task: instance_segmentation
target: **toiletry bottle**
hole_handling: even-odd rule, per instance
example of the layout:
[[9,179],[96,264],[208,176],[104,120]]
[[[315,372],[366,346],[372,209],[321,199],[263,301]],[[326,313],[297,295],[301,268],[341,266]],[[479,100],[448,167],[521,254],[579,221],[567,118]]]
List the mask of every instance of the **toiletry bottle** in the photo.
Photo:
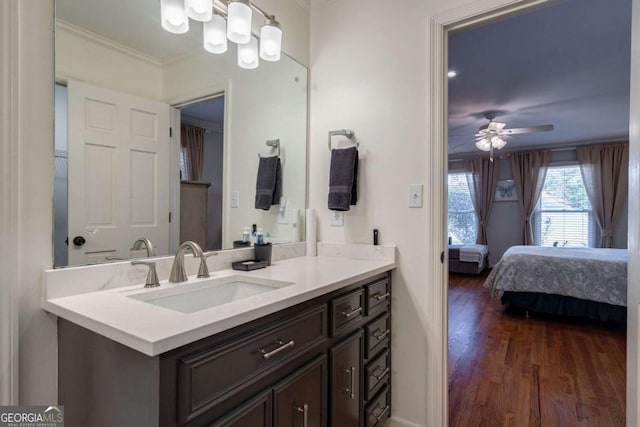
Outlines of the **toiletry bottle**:
[[269,243],[271,235],[270,236],[270,232],[269,233],[268,230],[264,236],[264,242],[265,244]]
[[250,228],[248,227],[244,227],[242,237],[242,241],[245,242],[245,243],[250,241]]
[[263,230],[262,228],[258,228],[256,234],[256,243],[257,245],[261,245],[264,244],[264,235]]

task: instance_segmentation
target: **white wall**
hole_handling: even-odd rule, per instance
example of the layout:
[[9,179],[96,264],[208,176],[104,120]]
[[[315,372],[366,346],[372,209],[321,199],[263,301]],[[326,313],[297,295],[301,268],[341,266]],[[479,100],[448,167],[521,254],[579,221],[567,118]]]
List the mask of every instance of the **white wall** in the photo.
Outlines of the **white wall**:
[[[422,183],[429,189],[426,175],[428,134],[428,97],[427,18],[429,14],[454,2],[410,0],[390,4],[381,0],[351,0],[313,3],[311,17],[311,108],[309,191],[310,206],[318,210],[318,240],[329,242],[372,243],[372,228],[379,228],[381,244],[398,244],[398,268],[393,275],[393,413],[395,418],[403,419],[420,426],[427,426],[427,402],[434,397],[427,395],[428,372],[427,359],[442,346],[430,340],[431,321],[427,303],[428,287],[438,285],[430,282],[425,260],[426,246],[433,243],[424,241],[431,196],[425,191],[425,209],[407,209],[407,184]],[[327,200],[328,174],[330,154],[327,148],[327,132],[344,128],[353,129],[367,157],[360,162],[358,204],[345,214],[344,227],[331,227]]]
[[[0,144],[2,179],[0,186],[0,272],[0,289],[2,293],[0,315],[2,377],[1,400],[8,402],[4,390],[10,387],[17,391],[13,380],[18,381],[11,373],[19,372],[19,399],[21,404],[49,404],[56,401],[56,360],[57,355],[55,319],[45,314],[40,308],[42,271],[52,266],[53,182],[53,108],[54,104],[53,33],[53,1],[33,0],[10,0],[0,2],[2,57],[0,69],[1,94],[0,102],[2,138]],[[10,371],[5,370],[8,351],[13,365]],[[7,339],[6,330],[11,332],[13,338]]]
[[73,79],[99,86],[142,97],[155,100],[162,100],[162,70],[159,62],[153,59],[132,51],[125,47],[103,38],[94,35],[82,29],[63,22],[58,22],[56,26],[55,43],[56,79],[65,81],[69,79]]

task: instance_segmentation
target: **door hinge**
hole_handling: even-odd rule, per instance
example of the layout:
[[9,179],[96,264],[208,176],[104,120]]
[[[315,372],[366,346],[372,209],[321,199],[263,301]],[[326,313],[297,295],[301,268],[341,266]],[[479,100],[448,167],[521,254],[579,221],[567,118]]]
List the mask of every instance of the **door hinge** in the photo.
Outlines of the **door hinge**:
[[171,139],[172,137],[172,127],[170,127],[169,130],[169,135]]
[[169,212],[168,217],[168,222],[171,223],[172,221],[172,214],[173,213]]
[[440,257],[441,264],[442,263],[444,263],[445,257],[445,253],[446,252],[442,251]]

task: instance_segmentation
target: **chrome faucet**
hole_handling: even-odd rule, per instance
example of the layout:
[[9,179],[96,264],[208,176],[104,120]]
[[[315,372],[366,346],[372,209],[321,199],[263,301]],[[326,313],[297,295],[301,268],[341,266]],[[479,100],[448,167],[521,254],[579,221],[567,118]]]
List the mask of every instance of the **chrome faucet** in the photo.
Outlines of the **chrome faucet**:
[[188,280],[184,265],[184,258],[186,251],[190,249],[195,257],[201,258],[201,263],[203,253],[201,247],[196,243],[192,241],[184,241],[179,247],[176,253],[170,274],[169,282],[173,283],[184,282]]
[[153,257],[157,256],[157,253],[155,247],[152,243],[149,238],[145,237],[137,239],[133,244],[132,248],[129,250],[140,250],[145,248],[147,252],[147,257]]

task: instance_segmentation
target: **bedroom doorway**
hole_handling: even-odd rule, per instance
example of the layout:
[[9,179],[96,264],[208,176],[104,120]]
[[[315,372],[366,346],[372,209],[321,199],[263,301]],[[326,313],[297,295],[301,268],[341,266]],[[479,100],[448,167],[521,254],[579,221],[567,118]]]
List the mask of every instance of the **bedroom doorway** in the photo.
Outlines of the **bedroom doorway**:
[[[449,91],[448,115],[449,119],[449,148],[453,148],[453,154],[449,149],[446,154],[449,176],[446,185],[449,195],[449,202],[454,201],[453,218],[459,229],[454,234],[450,228],[446,231],[451,243],[475,243],[475,235],[470,238],[470,229],[478,226],[471,219],[474,215],[472,196],[467,188],[465,195],[464,186],[466,182],[464,159],[464,150],[460,150],[463,138],[467,138],[475,145],[474,136],[481,128],[489,123],[487,113],[495,113],[494,121],[499,123],[506,122],[505,128],[537,126],[551,123],[555,124],[554,118],[543,115],[541,121],[523,123],[517,113],[529,120],[533,120],[536,110],[551,110],[554,103],[562,106],[562,99],[555,99],[544,102],[544,87],[539,86],[535,95],[536,105],[531,105],[512,99],[507,95],[522,89],[521,85],[516,84],[515,79],[506,79],[502,93],[494,92],[493,105],[481,104],[479,96],[466,96],[467,106],[466,114],[474,119],[465,123],[461,119],[454,128],[456,132],[451,132],[451,119],[459,119],[460,110],[452,109],[455,99]],[[478,329],[471,329],[485,322],[495,322],[488,317],[504,315],[499,302],[480,300],[489,292],[485,290],[484,295],[475,292],[481,287],[487,272],[482,270],[479,276],[472,276],[457,274],[445,275],[446,287],[449,293],[449,329],[447,330],[449,347],[448,358],[450,365],[448,369],[450,388],[455,388],[456,384],[466,387],[468,395],[473,395],[484,404],[493,399],[500,399],[500,392],[507,393],[511,399],[517,400],[514,396],[518,395],[519,389],[489,382],[485,384],[470,382],[469,377],[457,376],[451,382],[451,374],[457,369],[461,372],[473,372],[479,369],[487,369],[486,375],[491,376],[490,366],[484,366],[481,358],[481,349],[492,343],[490,333],[478,337]],[[501,69],[497,74],[504,74],[504,69],[515,72],[515,68],[507,62],[514,49],[504,49],[495,43],[491,43],[489,35],[479,36],[477,32],[481,26],[498,26],[509,27],[509,21],[513,18],[524,19],[524,15],[548,13],[552,9],[558,7],[572,8],[571,1],[557,2],[541,7],[537,4],[526,8],[520,6],[509,10],[501,10],[496,14],[479,22],[476,15],[447,25],[447,29],[444,33],[448,39],[449,55],[449,68],[443,71],[449,72],[449,86],[457,84],[468,85],[468,80],[463,80],[464,73],[469,74],[468,70],[452,68],[455,64],[451,60],[455,43],[452,38],[466,31],[476,31],[474,38],[475,46],[466,51],[462,48],[463,54],[480,56],[485,62],[497,64],[487,59],[487,51],[492,49],[502,53],[502,60],[498,63]],[[488,243],[490,250],[488,263],[491,267],[500,259],[501,255],[508,247],[519,244],[519,235],[506,232],[510,227],[517,228],[521,216],[518,204],[508,196],[494,203],[493,208],[496,214],[490,221],[497,223],[498,239],[492,239],[489,232]],[[497,181],[509,183],[512,178],[508,153],[514,151],[544,148],[535,144],[545,140],[537,133],[532,141],[518,135],[507,141],[506,147],[495,149],[492,154],[494,162],[503,164],[498,173]],[[626,341],[625,332],[603,330],[597,325],[593,325],[595,333],[602,342],[607,342],[606,348],[616,348],[616,353],[609,362],[613,365],[622,365],[616,376],[601,380],[608,384],[624,382],[625,375],[624,342],[621,348],[621,340]],[[545,382],[544,367],[539,363],[530,363],[529,374],[534,385],[528,392],[535,392],[544,405],[544,393],[553,391],[553,387]],[[575,153],[576,139],[565,143],[553,145],[552,158],[556,164],[567,165],[576,162]],[[455,418],[463,409],[468,411],[470,402],[449,393],[449,426],[466,425],[469,419]],[[616,402],[613,406],[611,418],[616,425],[624,425],[625,389],[622,383],[622,389],[611,386],[609,396],[616,396]],[[498,351],[493,355],[501,357],[503,364],[509,360],[522,362],[523,355],[514,353],[514,341],[507,344],[502,353]],[[617,134],[605,138],[601,137],[579,142],[594,143],[598,142],[607,143],[617,141],[626,136]],[[541,409],[539,401],[537,407],[531,407],[531,417],[527,422],[536,420],[536,412],[543,425],[552,420],[541,420]],[[513,28],[503,35],[513,46],[517,46],[518,40]],[[543,329],[532,331],[531,321],[527,320],[529,328],[527,331],[537,336],[547,336],[551,331]],[[617,230],[617,244],[623,241],[626,248],[627,228]],[[576,332],[568,328],[566,337],[557,339],[567,341]],[[515,413],[517,408],[511,408],[504,404],[499,410]],[[616,115],[629,117],[628,100],[626,111],[617,111]],[[629,45],[630,36],[627,32],[625,43],[617,45],[622,49]],[[480,55],[478,45],[492,46]],[[523,351],[533,354],[537,351],[533,345]],[[445,206],[445,212],[451,223],[451,213],[449,207]],[[457,281],[455,289],[448,288],[452,279]],[[516,317],[507,320],[521,321],[525,314],[521,313],[521,318]],[[479,74],[473,73],[476,79],[486,82]],[[522,74],[537,74],[532,70],[525,70]],[[478,420],[482,415],[474,412],[473,419]],[[527,28],[525,24],[519,23],[515,27]],[[565,101],[564,110],[571,110]],[[524,48],[525,53],[532,53],[531,49]],[[568,79],[575,79],[576,75],[571,74]],[[547,76],[547,84],[551,85],[550,77]],[[579,15],[573,7],[573,16]],[[520,331],[518,336],[522,337],[525,331]],[[577,390],[569,387],[560,390]],[[638,225],[630,224],[629,230]],[[630,31],[630,19],[626,30]],[[584,21],[575,25],[587,25]],[[517,331],[520,326],[511,326]],[[602,401],[606,396],[601,396],[598,400]],[[630,17],[630,10],[624,13]],[[460,262],[459,250],[456,256]],[[599,18],[606,16],[600,12]],[[629,71],[629,63],[627,62],[627,74]],[[469,339],[461,341],[465,335]],[[549,28],[543,27],[549,34]],[[602,32],[595,31],[601,37]],[[627,122],[627,140],[629,139]],[[556,14],[563,14],[560,9]],[[473,268],[482,269],[479,265]],[[627,87],[626,94],[631,91]],[[626,214],[623,222],[627,222]],[[586,403],[584,408],[590,409]],[[591,30],[598,27],[590,26]],[[455,309],[450,308],[455,303]],[[550,37],[557,41],[557,37]],[[574,328],[581,326],[574,324]],[[628,2],[625,6],[631,7]],[[482,11],[491,13],[495,11]],[[516,381],[514,376],[512,384]],[[559,95],[557,90],[554,95]],[[551,358],[556,356],[546,355]],[[472,22],[472,26],[467,25]]]

